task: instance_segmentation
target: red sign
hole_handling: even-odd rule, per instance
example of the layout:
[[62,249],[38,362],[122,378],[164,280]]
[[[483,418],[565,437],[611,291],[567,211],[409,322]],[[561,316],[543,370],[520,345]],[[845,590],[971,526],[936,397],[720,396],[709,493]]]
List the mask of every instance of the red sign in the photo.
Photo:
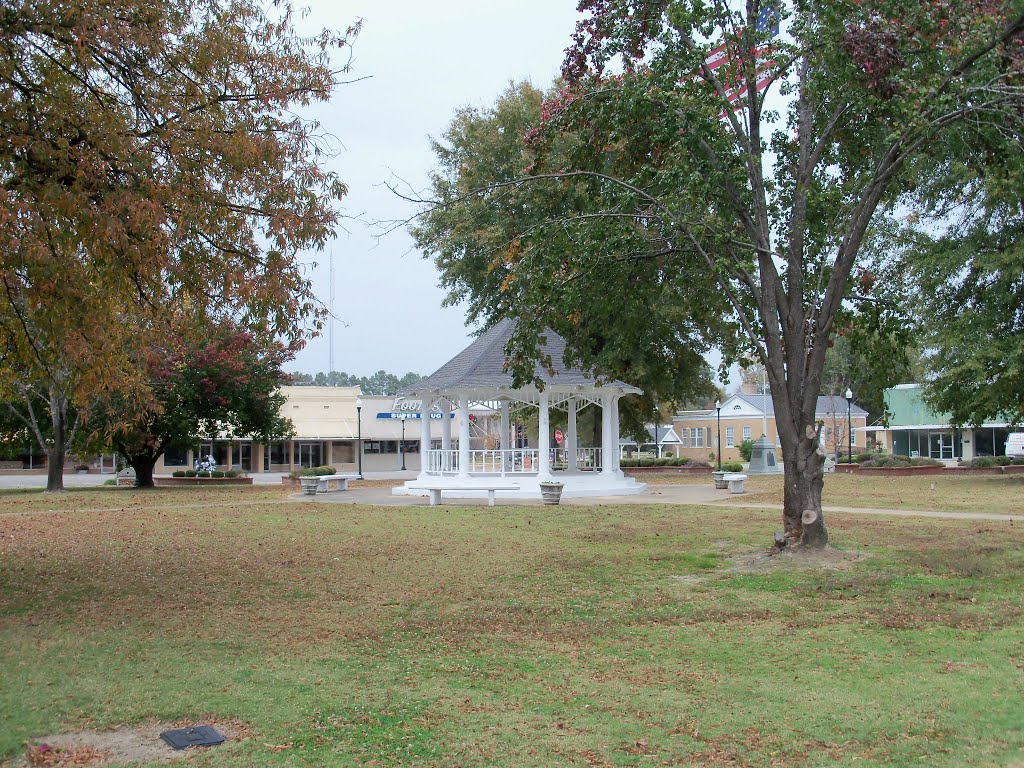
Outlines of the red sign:
[[563,432],[558,428],[555,432],[555,439],[557,444],[561,445],[563,441]]

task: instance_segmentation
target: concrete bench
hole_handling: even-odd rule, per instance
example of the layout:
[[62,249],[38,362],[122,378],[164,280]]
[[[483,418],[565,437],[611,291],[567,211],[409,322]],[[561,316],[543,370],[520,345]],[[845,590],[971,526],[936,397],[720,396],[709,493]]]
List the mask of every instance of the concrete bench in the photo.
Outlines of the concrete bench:
[[348,480],[360,479],[358,475],[326,475],[318,477],[317,492],[321,494],[326,493],[348,491]]
[[425,490],[429,492],[429,505],[434,506],[440,504],[443,491],[468,490],[487,492],[488,506],[495,506],[495,491],[507,491],[520,490],[520,486],[504,484],[474,484],[469,486],[451,483],[425,483],[423,484],[406,486],[410,490]]
[[748,475],[736,473],[726,473],[723,479],[728,485],[729,491],[734,494],[740,494],[744,493],[744,482],[747,478]]

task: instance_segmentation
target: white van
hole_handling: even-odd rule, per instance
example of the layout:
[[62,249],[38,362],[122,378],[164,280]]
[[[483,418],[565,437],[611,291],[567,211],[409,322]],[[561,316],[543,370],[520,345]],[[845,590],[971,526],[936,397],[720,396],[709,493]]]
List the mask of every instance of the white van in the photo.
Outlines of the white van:
[[1005,448],[1005,456],[1012,458],[1024,458],[1024,432],[1019,433],[1011,433],[1008,437]]

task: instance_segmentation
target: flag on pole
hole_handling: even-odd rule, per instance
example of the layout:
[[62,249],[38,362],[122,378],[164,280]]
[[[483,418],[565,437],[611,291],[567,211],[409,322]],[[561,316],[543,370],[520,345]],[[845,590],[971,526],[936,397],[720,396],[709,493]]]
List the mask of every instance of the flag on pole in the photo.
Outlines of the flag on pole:
[[[773,38],[780,34],[780,7],[778,2],[766,2],[760,9],[754,26],[758,33]],[[771,82],[774,61],[771,57],[772,52],[770,44],[756,49],[755,53],[757,57],[755,87],[758,93],[763,92]],[[744,79],[739,78],[730,72],[726,77],[733,82],[724,82],[726,97],[736,110],[741,107],[741,100],[749,91],[749,83]],[[704,63],[712,72],[716,72],[732,61],[729,49],[729,43],[723,43],[710,51]]]

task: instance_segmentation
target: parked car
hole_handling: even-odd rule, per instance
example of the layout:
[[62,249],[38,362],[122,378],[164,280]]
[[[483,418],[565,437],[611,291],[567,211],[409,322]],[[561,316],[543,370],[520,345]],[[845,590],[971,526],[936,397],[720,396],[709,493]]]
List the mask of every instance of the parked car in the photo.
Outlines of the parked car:
[[1011,458],[1024,458],[1024,432],[1019,433],[1013,433],[1009,434],[1006,444],[1005,455]]

